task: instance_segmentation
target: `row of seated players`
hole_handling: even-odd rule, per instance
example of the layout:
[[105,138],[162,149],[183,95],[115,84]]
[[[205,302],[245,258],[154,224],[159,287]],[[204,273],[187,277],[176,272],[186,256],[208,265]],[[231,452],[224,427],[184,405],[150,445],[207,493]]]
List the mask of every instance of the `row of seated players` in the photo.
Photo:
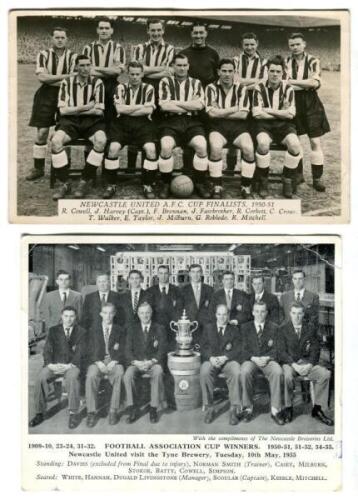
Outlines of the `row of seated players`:
[[[314,323],[305,319],[305,307],[301,301],[288,305],[289,319],[280,326],[268,319],[268,304],[263,301],[255,301],[252,308],[253,321],[238,323],[237,319],[230,320],[230,309],[224,300],[216,304],[214,317],[201,324],[200,335],[194,342],[201,355],[202,363],[200,377],[203,401],[206,409],[205,422],[209,423],[214,419],[213,393],[216,374],[224,372],[229,390],[230,408],[230,424],[236,425],[241,417],[245,421],[251,420],[253,411],[254,374],[260,370],[267,378],[270,386],[272,419],[279,425],[292,421],[294,376],[301,375],[314,382],[315,404],[311,415],[330,426],[334,423],[321,409],[327,406],[330,374],[329,370],[319,365],[320,343]],[[87,332],[76,321],[77,312],[73,306],[65,306],[62,312],[60,324],[50,329],[44,350],[44,367],[39,375],[35,390],[35,402],[36,416],[30,421],[31,426],[38,425],[44,418],[49,382],[59,375],[64,375],[69,395],[70,429],[79,425],[80,370],[86,371],[86,386],[87,424],[90,428],[96,424],[96,398],[100,379],[105,375],[113,386],[109,416],[110,424],[117,424],[122,382],[124,382],[129,410],[128,423],[134,422],[138,417],[137,398],[135,394],[135,378],[146,372],[150,379],[151,391],[150,422],[158,422],[158,408],[163,390],[163,374],[166,370],[167,353],[175,349],[175,341],[168,333],[168,324],[154,321],[153,309],[149,302],[144,301],[138,305],[136,316],[123,327],[115,322],[116,308],[112,303],[106,302],[100,305],[99,321],[94,321]]]

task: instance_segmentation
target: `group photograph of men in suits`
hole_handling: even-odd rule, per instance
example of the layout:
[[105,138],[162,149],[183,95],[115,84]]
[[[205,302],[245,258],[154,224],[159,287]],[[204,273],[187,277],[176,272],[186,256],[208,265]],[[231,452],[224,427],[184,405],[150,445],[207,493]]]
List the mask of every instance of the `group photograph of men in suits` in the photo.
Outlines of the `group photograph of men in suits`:
[[154,433],[158,429],[170,432],[170,418],[181,419],[184,412],[177,408],[178,383],[168,361],[173,354],[183,356],[178,335],[172,327],[183,321],[195,326],[189,351],[200,358],[200,370],[196,373],[201,402],[193,415],[194,427],[207,430],[218,427],[226,433],[233,425],[240,432],[249,432],[250,426],[256,427],[261,419],[277,433],[284,427],[300,429],[299,420],[305,415],[305,424],[323,430],[334,426],[332,401],[334,365],[331,352],[327,361],[326,328],[322,322],[322,307],[318,293],[309,289],[306,273],[303,268],[291,268],[282,287],[277,268],[270,271],[273,280],[269,281],[267,270],[253,269],[240,281],[235,271],[226,267],[210,276],[208,262],[196,252],[192,263],[178,275],[173,274],[173,262],[164,259],[154,269],[141,258],[133,259],[125,277],[116,277],[112,260],[111,273],[99,269],[94,279],[95,285],[86,284],[80,292],[72,290],[71,274],[78,279],[78,274],[62,269],[54,273],[53,289],[44,294],[41,307],[46,331],[37,353],[39,361],[37,372],[32,372],[29,428],[40,433],[42,425],[51,430],[51,420],[56,414],[53,404],[48,406],[57,384],[64,394],[61,405],[67,401],[68,421],[66,432],[76,429],[90,431],[108,425],[112,432],[132,432],[139,424]]

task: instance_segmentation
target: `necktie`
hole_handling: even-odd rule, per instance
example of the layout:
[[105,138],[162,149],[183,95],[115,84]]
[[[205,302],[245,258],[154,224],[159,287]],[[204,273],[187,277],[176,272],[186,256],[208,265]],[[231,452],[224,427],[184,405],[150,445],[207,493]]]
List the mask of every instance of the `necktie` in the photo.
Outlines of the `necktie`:
[[299,292],[297,292],[296,296],[296,300],[297,302],[301,302],[301,296]]
[[105,351],[107,356],[108,354],[108,349],[109,337],[110,333],[109,332],[109,327],[106,327],[105,330]]
[[149,327],[145,326],[143,331],[144,335],[144,343],[145,347],[147,345],[148,333],[148,328]]
[[298,328],[295,329],[298,339],[300,339],[301,334],[301,330]]
[[106,302],[106,294],[103,293],[101,296],[101,305],[103,306]]
[[70,333],[70,328],[66,328],[65,331],[67,341],[68,339],[69,341]]
[[195,285],[194,289],[195,295],[196,304],[199,309],[200,299],[200,285]]
[[224,327],[220,327],[219,330],[219,335],[222,336],[224,335]]
[[226,298],[227,306],[230,311],[231,307],[231,290],[228,290],[226,294]]
[[67,296],[66,292],[63,292],[62,298],[62,302],[64,306],[65,305],[67,297]]
[[163,286],[161,290],[162,296],[164,296],[165,298],[166,294],[166,288],[164,287]]
[[136,291],[134,295],[133,309],[135,313],[137,312],[138,304],[139,297],[138,296],[138,291]]
[[261,340],[263,332],[262,325],[259,325],[257,334],[258,334],[259,345],[261,342]]

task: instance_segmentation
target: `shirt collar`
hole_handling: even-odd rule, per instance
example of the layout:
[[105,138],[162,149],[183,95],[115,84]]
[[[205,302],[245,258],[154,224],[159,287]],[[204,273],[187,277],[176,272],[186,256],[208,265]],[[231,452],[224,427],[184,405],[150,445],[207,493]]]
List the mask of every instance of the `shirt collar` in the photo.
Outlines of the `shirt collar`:
[[297,294],[300,294],[300,298],[302,298],[304,296],[305,288],[302,289],[298,291],[294,290],[294,295],[296,298]]
[[258,294],[256,292],[255,294],[255,298],[258,297],[260,298],[258,299],[262,299],[264,293],[264,289],[262,292]]
[[100,46],[105,48],[106,47],[112,42],[114,41],[111,39],[109,39],[107,43],[103,45],[99,40],[96,40],[94,43],[94,45]]
[[261,57],[259,55],[256,51],[254,55],[250,57],[251,56],[248,56],[244,51],[242,55],[248,59],[250,60],[253,59],[257,59]]
[[108,297],[109,291],[105,292],[98,291],[100,297],[101,299],[104,294],[107,299]]
[[91,76],[88,76],[84,82],[82,83],[79,79],[78,75],[77,75],[74,77],[74,81],[76,85],[84,86],[90,84],[91,80]]
[[143,332],[145,328],[147,328],[149,332],[151,325],[151,320],[149,323],[145,325],[142,323],[141,324],[142,330]]
[[139,293],[137,294],[139,295],[141,291],[141,288],[137,289],[131,289],[131,296],[134,297],[135,293]]
[[265,323],[259,323],[253,322],[255,323],[255,327],[258,332],[258,330],[261,325],[263,331],[264,329]]
[[103,322],[102,323],[102,328],[104,333],[105,329],[108,329],[111,334],[112,327],[113,325],[113,323],[109,325],[108,325]]
[[163,38],[159,43],[160,44],[155,44],[149,40],[146,43],[147,46],[155,47],[156,48],[160,46],[161,46],[161,47],[165,45],[165,42]]
[[169,283],[164,284],[164,285],[159,283],[158,284],[160,291],[164,288],[166,289],[166,292],[168,292],[169,288]]
[[224,334],[227,326],[227,324],[220,326],[217,322],[217,326],[218,332],[220,328],[223,328]]
[[279,85],[276,89],[275,89],[270,86],[268,78],[265,83],[266,87],[270,89],[275,92],[276,91],[280,89],[282,87],[283,83],[282,80]]
[[61,297],[62,299],[62,297],[65,292],[67,299],[69,294],[69,289],[68,289],[64,291],[63,290],[59,290],[59,293]]
[[71,336],[74,326],[70,327],[65,327],[63,324],[63,328],[66,333],[67,328],[68,329],[71,331],[69,332]]

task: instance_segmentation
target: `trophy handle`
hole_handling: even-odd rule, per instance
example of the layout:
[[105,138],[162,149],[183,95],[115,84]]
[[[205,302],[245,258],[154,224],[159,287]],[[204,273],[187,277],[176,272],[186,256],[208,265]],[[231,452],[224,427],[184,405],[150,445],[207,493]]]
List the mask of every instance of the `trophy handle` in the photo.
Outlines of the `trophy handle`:
[[178,330],[174,328],[173,328],[172,324],[173,325],[177,326],[177,323],[172,320],[173,321],[170,321],[169,325],[171,330],[176,334],[178,333]]
[[193,321],[192,323],[191,321],[190,327],[194,326],[193,327],[191,330],[190,328],[190,334],[194,333],[197,329],[198,327],[198,323],[197,321]]

